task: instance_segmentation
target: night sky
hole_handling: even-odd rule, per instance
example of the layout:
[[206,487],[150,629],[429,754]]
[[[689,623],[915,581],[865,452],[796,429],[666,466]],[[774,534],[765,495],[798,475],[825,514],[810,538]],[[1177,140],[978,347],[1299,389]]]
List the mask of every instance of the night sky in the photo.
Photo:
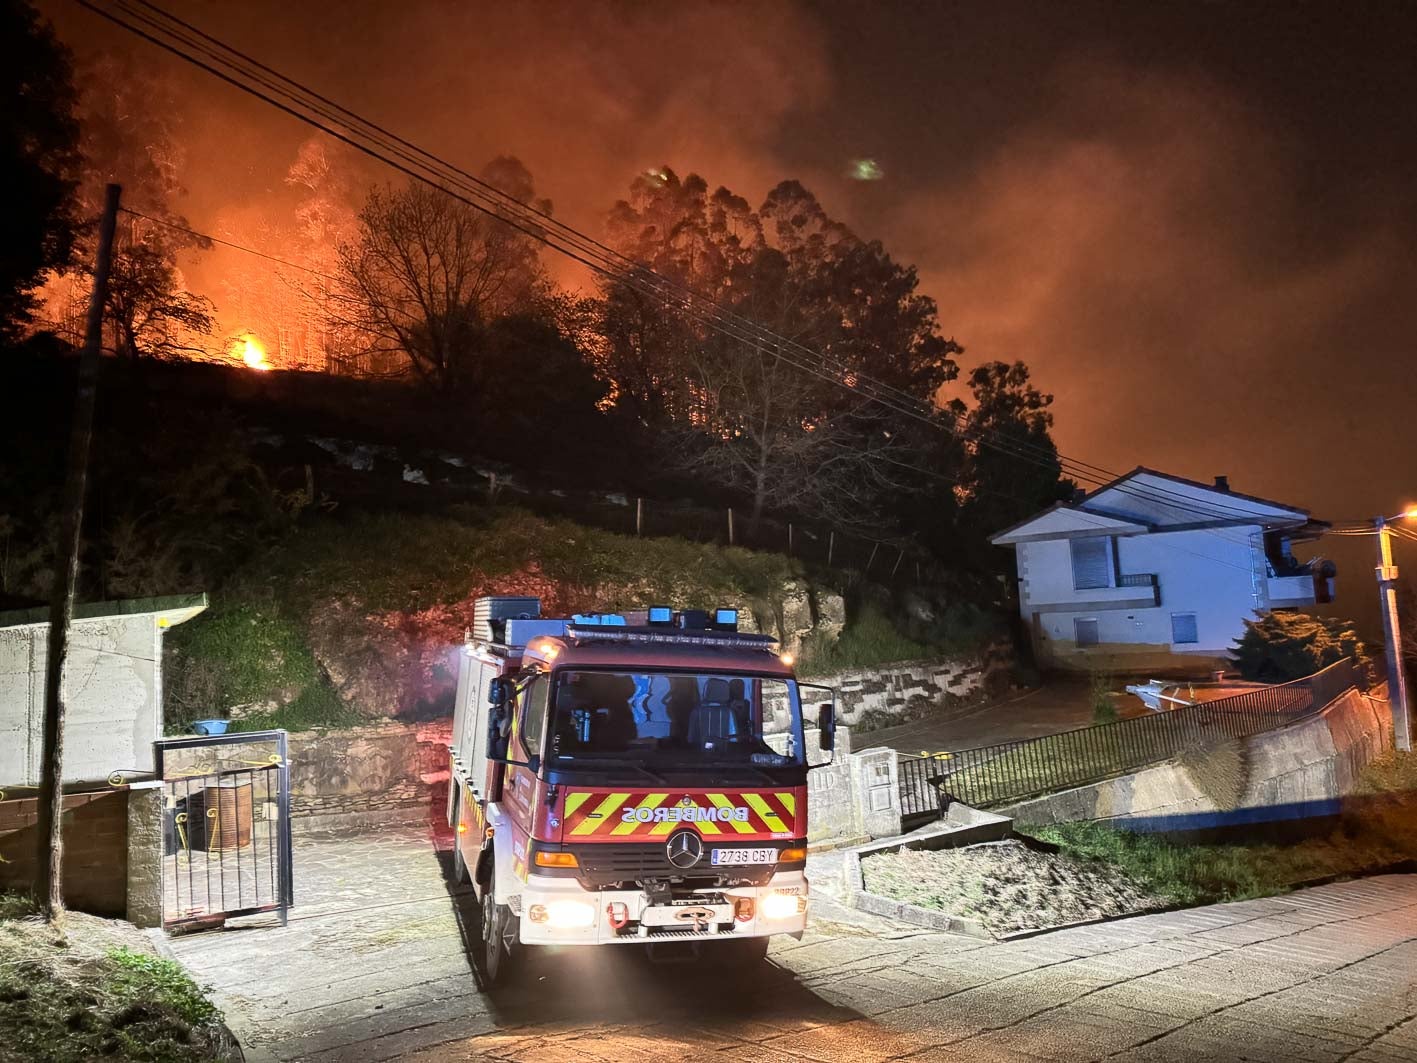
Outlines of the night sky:
[[[174,2],[172,11],[471,170],[497,154],[519,155],[563,219],[599,235],[606,210],[638,171],[664,163],[757,199],[780,178],[799,177],[833,213],[919,269],[925,290],[939,301],[943,328],[966,347],[963,363],[1022,358],[1057,399],[1055,437],[1063,453],[1116,470],[1143,464],[1200,480],[1227,473],[1235,489],[1305,506],[1336,521],[1393,512],[1417,498],[1417,455],[1407,426],[1417,395],[1411,364],[1417,305],[1417,5],[1402,3],[597,4],[261,3]],[[278,208],[281,177],[306,129],[202,75],[182,72],[191,90],[187,217],[210,231],[235,215]],[[77,51],[130,42],[78,7],[50,0],[45,8]],[[1339,560],[1347,604],[1372,595],[1368,540],[1323,544]],[[857,159],[875,160],[881,179],[858,181]],[[144,45],[141,54],[176,71],[180,62]]]

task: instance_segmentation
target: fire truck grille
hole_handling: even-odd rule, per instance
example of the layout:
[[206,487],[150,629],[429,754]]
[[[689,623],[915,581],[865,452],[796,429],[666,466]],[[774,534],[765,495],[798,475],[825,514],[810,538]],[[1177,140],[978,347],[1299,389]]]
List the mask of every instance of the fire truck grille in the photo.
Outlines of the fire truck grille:
[[600,889],[613,884],[641,881],[648,878],[682,881],[700,887],[735,885],[766,885],[775,870],[774,864],[715,869],[707,866],[707,855],[701,864],[691,869],[682,870],[670,864],[663,844],[632,843],[628,844],[595,844],[575,847],[579,867],[578,878],[586,889]]

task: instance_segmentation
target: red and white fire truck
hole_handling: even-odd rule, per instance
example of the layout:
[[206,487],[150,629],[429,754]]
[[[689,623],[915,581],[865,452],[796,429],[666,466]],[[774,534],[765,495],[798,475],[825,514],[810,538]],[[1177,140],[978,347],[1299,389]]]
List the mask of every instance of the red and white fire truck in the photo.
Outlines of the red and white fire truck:
[[[801,934],[806,922],[807,769],[832,755],[835,705],[830,689],[800,684],[772,637],[738,631],[736,612],[649,609],[636,614],[542,618],[535,598],[484,598],[476,603],[474,626],[462,653],[452,740],[448,817],[456,831],[455,868],[480,900],[481,950],[478,960],[485,985],[493,986],[515,974],[529,945],[691,945],[717,959],[761,958],[771,934]],[[810,752],[802,714],[806,698],[817,708]]]

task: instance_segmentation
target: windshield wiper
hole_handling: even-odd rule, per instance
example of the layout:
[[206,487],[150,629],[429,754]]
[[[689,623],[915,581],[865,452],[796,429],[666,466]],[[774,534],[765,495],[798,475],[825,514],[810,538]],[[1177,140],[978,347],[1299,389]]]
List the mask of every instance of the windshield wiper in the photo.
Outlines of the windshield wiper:
[[[605,767],[623,767],[632,768],[648,778],[657,785],[667,785],[667,780],[647,767],[643,761],[627,760],[610,757],[595,758],[569,757],[557,757],[553,765],[573,770],[578,765],[593,765]],[[567,764],[561,763],[568,760],[572,763]]]

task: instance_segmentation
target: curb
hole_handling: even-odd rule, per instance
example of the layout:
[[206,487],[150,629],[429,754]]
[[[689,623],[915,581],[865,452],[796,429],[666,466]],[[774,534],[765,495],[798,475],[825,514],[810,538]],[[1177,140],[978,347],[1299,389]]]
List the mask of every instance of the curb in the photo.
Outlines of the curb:
[[854,849],[845,853],[844,883],[847,902],[851,906],[868,913],[940,931],[991,941],[1000,940],[980,922],[955,916],[945,912],[890,899],[865,890],[860,864],[860,853]]

